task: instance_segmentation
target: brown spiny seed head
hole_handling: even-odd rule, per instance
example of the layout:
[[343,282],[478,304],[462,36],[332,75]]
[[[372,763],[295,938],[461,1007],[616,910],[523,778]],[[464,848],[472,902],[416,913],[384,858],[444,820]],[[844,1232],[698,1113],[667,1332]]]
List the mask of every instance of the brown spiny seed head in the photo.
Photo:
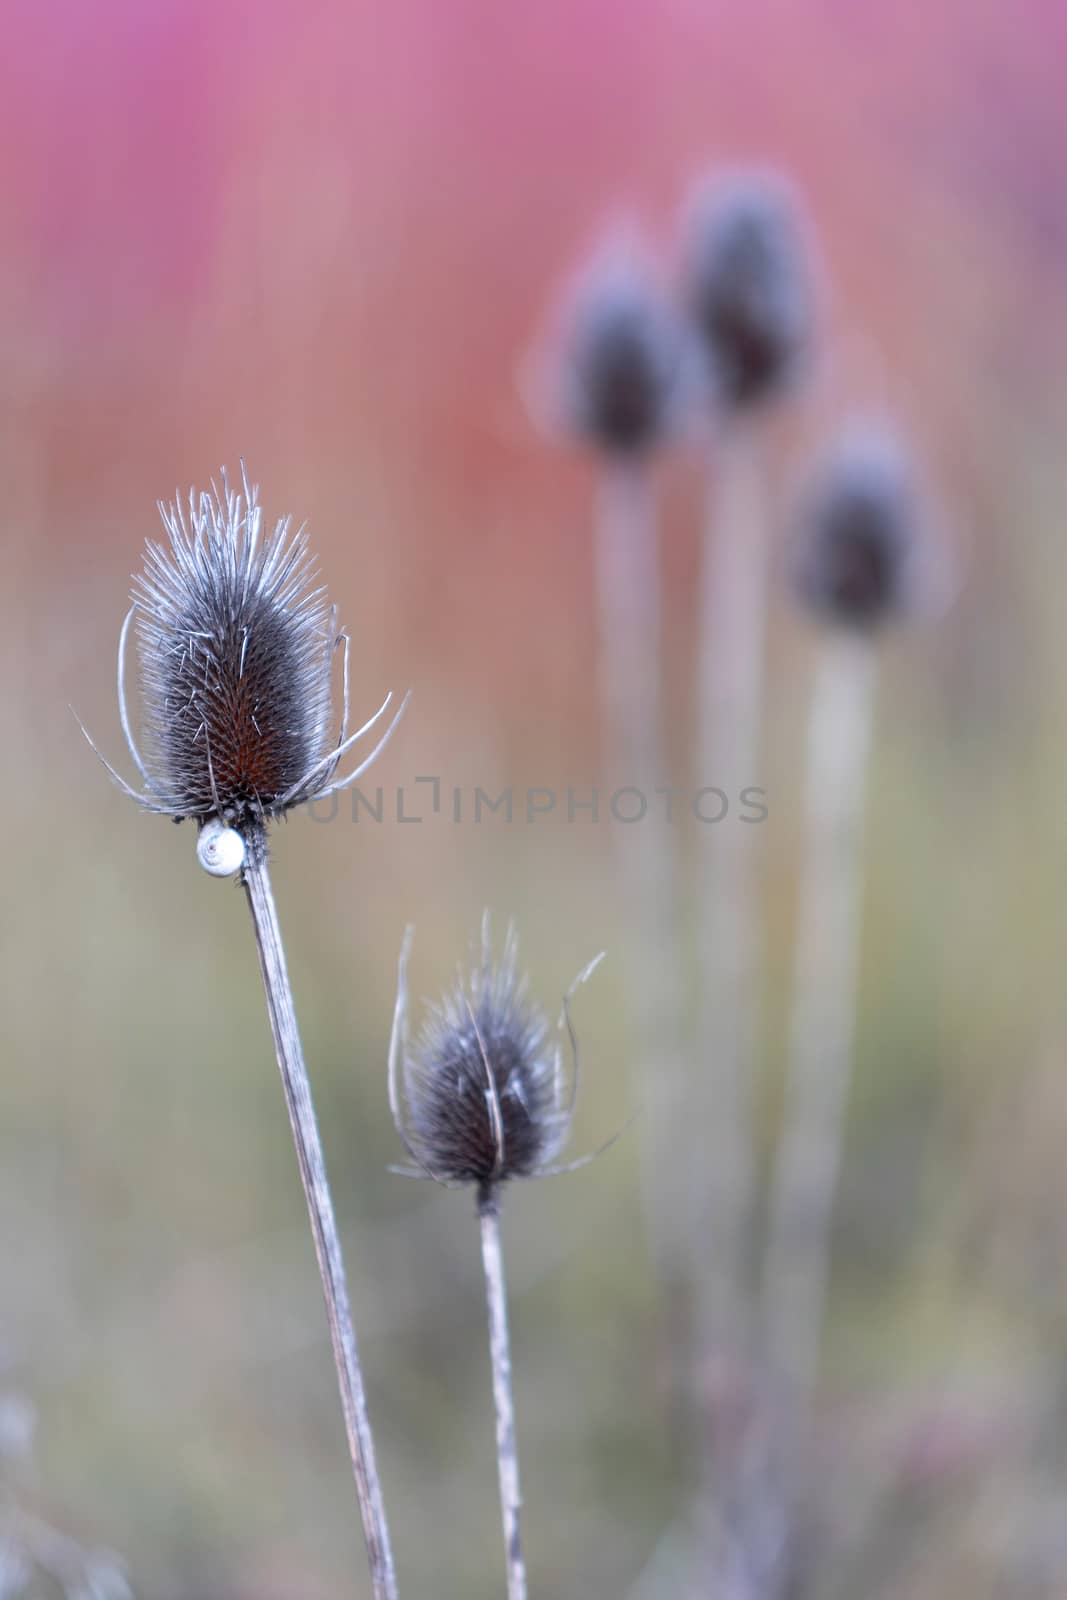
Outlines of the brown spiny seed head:
[[573,301],[566,337],[564,403],[568,422],[575,432],[608,454],[636,458],[659,444],[679,417],[685,341],[668,303],[646,266],[630,254],[621,253],[599,257],[585,277]]
[[872,424],[853,424],[844,429],[812,471],[805,489],[801,493],[792,549],[791,576],[797,596],[817,617],[863,631],[913,612],[921,604],[931,564],[924,558],[931,539],[924,494],[909,452],[891,430]]
[[[234,492],[223,475],[222,490],[190,494],[188,506],[160,506],[168,543],[147,543],[144,570],[133,588],[141,669],[145,775],[151,805],[180,819],[217,817],[239,829],[261,823],[309,797],[328,778],[317,766],[326,752],[330,714],[330,666],[335,629],[322,589],[317,587],[304,531],[293,532],[287,518],[266,535],[254,487]],[[310,789],[301,782],[313,773]]]
[[776,394],[793,378],[810,346],[814,316],[811,269],[799,209],[789,185],[775,173],[739,172],[711,180],[695,196],[685,248],[685,300],[702,347],[713,391],[726,412],[743,412]]
[[484,940],[482,956],[468,974],[461,973],[454,988],[432,1007],[403,1064],[406,1139],[413,1156],[430,1175],[447,1184],[476,1184],[482,1205],[491,1204],[499,1185],[516,1178],[533,1177],[557,1154],[569,1131],[570,1101],[563,1091],[558,1053],[550,1045],[546,1018],[527,998],[526,984],[517,969],[517,946],[514,930],[509,930],[502,959],[494,963]]

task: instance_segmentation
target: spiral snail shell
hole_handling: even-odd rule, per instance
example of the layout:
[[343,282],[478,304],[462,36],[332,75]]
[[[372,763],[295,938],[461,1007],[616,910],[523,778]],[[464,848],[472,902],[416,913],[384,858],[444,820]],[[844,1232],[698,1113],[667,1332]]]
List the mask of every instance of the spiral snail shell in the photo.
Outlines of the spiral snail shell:
[[221,877],[233,876],[244,864],[246,853],[245,841],[239,832],[216,818],[209,821],[200,830],[197,841],[197,857],[202,868],[212,876]]

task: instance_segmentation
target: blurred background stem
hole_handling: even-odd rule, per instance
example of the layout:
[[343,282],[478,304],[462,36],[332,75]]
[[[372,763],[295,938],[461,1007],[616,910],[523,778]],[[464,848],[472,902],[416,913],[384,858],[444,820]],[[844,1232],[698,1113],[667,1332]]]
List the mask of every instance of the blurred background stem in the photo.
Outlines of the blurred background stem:
[[715,786],[728,797],[729,810],[719,823],[707,826],[701,841],[699,904],[701,999],[697,1053],[702,1115],[699,1119],[700,1157],[693,1163],[693,1264],[701,1296],[698,1311],[700,1349],[706,1354],[741,1342],[749,1319],[747,1265],[754,1169],[751,1096],[755,1049],[758,882],[754,857],[761,841],[757,828],[738,819],[740,791],[758,783],[768,550],[760,442],[754,426],[742,420],[728,427],[711,467],[700,601],[698,787]]
[[806,829],[798,921],[785,1112],[773,1181],[764,1287],[764,1339],[773,1378],[782,1386],[789,1435],[800,1449],[808,1429],[824,1319],[831,1243],[832,1204],[841,1160],[855,1022],[862,880],[862,820],[877,678],[875,649],[867,635],[839,629],[825,635],[815,677],[807,736]]
[[661,607],[660,556],[655,493],[650,469],[640,462],[612,461],[605,469],[599,492],[596,547],[602,697],[610,742],[606,762],[612,792],[621,787],[641,789],[648,811],[630,827],[609,816],[616,846],[624,915],[628,997],[633,1008],[635,1101],[640,1111],[639,1127],[643,1210],[661,1291],[665,1292],[669,1328],[677,1323],[677,1302],[686,1269],[679,1219],[683,1215],[684,1181],[676,1147],[680,1093],[686,1077],[682,1030],[686,996],[679,956],[679,918],[675,860],[668,818],[669,796],[660,793],[669,781],[662,718]]

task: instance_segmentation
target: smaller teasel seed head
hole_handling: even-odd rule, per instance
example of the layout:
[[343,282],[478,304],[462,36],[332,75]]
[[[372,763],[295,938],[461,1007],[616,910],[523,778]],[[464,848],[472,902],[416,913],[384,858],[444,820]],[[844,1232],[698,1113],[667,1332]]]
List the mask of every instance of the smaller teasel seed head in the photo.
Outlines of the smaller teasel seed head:
[[685,350],[683,334],[649,264],[633,250],[620,247],[600,253],[583,276],[573,297],[563,336],[563,409],[567,426],[580,437],[612,457],[637,458],[659,445],[678,422],[683,409]]
[[696,192],[683,248],[684,299],[703,352],[712,390],[725,413],[742,413],[773,397],[793,379],[809,349],[813,335],[814,301],[811,264],[799,205],[790,185],[775,172],[740,171],[709,180]]
[[501,958],[492,957],[487,919],[483,922],[481,954],[437,1003],[429,1006],[422,1026],[409,1048],[407,1034],[406,962],[411,938],[410,929],[401,955],[396,1015],[390,1055],[390,1100],[396,1126],[418,1173],[450,1186],[475,1186],[481,1209],[495,1207],[501,1186],[514,1179],[537,1177],[558,1154],[569,1134],[573,1103],[573,1080],[565,1082],[560,1047],[551,1040],[546,1016],[528,1000],[527,986],[517,967],[517,940],[514,928],[508,930]]
[[792,547],[791,574],[793,588],[801,603],[822,619],[859,630],[869,630],[922,609],[929,599],[934,575],[933,535],[926,497],[911,454],[893,430],[881,425],[852,423],[845,428],[816,463],[800,496]]

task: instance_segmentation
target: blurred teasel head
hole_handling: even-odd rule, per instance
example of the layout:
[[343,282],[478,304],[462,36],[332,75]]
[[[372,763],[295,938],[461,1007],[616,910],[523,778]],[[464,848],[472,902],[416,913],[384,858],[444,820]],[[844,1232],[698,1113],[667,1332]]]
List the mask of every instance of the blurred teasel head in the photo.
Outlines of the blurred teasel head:
[[651,265],[634,246],[622,240],[598,254],[573,291],[562,331],[563,410],[566,427],[595,447],[616,458],[639,458],[660,444],[682,416],[685,347],[682,332]]
[[480,954],[440,1000],[428,1007],[422,1027],[408,1047],[406,966],[413,932],[406,933],[399,964],[397,999],[389,1062],[389,1095],[394,1122],[414,1166],[410,1175],[429,1177],[450,1187],[474,1185],[481,1210],[496,1208],[501,1186],[514,1179],[547,1175],[569,1136],[576,1086],[577,1054],[567,1003],[575,987],[593,973],[600,956],[581,973],[564,1000],[559,1026],[566,1027],[575,1056],[573,1073],[565,1075],[561,1045],[552,1037],[545,1014],[529,1000],[526,981],[518,969],[517,933],[509,926],[501,957],[493,958],[487,916],[483,922]]
[[856,422],[845,427],[815,464],[799,497],[791,554],[792,588],[803,605],[823,620],[859,630],[871,630],[887,622],[935,607],[946,575],[939,571],[939,547],[927,496],[912,455],[898,435],[889,426]]
[[708,181],[695,193],[683,249],[684,298],[702,349],[712,390],[725,413],[742,413],[779,393],[794,377],[811,345],[814,319],[814,290],[810,257],[800,207],[790,185],[776,173],[738,171]]
[[[160,508],[167,542],[147,542],[144,569],[136,579],[119,643],[118,682],[120,716],[129,751],[145,787],[138,793],[107,766],[123,790],[149,810],[200,823],[199,858],[208,872],[225,877],[240,869],[249,840],[261,840],[266,823],[294,806],[352,783],[385,742],[384,738],[355,774],[333,782],[342,755],[383,716],[392,696],[364,727],[349,735],[347,640],[317,583],[305,533],[285,517],[265,534],[256,490],[243,478],[242,491],[233,490],[224,473],[221,486]],[[135,621],[139,656],[143,748],[134,739],[124,693],[127,637]],[[344,707],[339,738],[331,736],[333,658],[336,648],[344,647]]]

